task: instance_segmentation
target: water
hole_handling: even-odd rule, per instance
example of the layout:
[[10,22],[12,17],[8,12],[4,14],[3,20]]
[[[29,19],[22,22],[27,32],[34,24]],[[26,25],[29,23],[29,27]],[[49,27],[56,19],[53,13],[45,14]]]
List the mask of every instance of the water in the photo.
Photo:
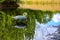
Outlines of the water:
[[50,38],[50,39],[51,40],[52,40],[50,37],[54,37],[52,36],[54,35],[49,36],[48,35],[55,33],[54,36],[57,32],[58,26],[59,24],[60,26],[60,14],[56,13],[57,14],[54,14],[50,22],[49,22],[45,24],[42,23],[42,24],[37,21],[36,20],[36,25],[34,37],[34,40],[49,40],[49,39]]
[[49,34],[51,34],[57,31],[57,28],[53,27],[48,27],[48,26],[44,24],[40,24],[40,23],[36,21],[36,26],[35,31],[34,40],[47,40],[46,36]]

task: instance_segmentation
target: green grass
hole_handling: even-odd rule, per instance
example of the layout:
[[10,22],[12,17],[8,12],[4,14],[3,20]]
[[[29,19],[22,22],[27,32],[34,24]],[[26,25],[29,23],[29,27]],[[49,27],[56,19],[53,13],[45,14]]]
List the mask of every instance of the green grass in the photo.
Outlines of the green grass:
[[[2,13],[2,12],[0,12],[0,40],[24,40],[24,34],[26,36],[26,38],[28,38],[31,39],[33,35],[34,32],[34,28],[35,26],[34,25],[35,25],[35,21],[34,20],[35,20],[35,18],[33,18],[33,20],[31,19],[32,21],[31,22],[29,18],[27,19],[28,21],[27,23],[28,24],[25,31],[25,29],[19,29],[12,26],[15,23],[15,21],[14,22],[12,18],[14,16],[17,14],[13,13],[13,12],[11,13],[11,12],[9,13],[9,12],[4,12]],[[29,17],[31,17],[32,18],[30,14]],[[10,13],[11,13],[11,14]],[[13,14],[12,13],[13,13]]]

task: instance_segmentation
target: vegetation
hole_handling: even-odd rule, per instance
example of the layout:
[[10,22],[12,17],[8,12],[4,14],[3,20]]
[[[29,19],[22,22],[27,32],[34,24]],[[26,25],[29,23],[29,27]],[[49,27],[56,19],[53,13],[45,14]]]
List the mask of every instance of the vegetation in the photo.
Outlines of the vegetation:
[[[10,11],[0,11],[0,25],[1,23],[0,30],[0,40],[24,40],[26,37],[26,40],[28,40],[33,39],[33,38],[35,27],[36,23],[35,25],[36,19],[41,23],[46,23],[47,22],[46,17],[46,12],[48,14],[50,18],[48,20],[49,22],[52,16],[51,15],[52,12],[48,11],[47,12],[36,10],[22,9],[16,9],[18,10]],[[19,29],[12,26],[16,23],[15,22],[12,18],[14,16],[19,15],[23,15],[24,12],[27,12],[28,13],[27,20],[27,27],[24,29]],[[25,38],[24,36],[25,34]]]
[[[41,23],[46,23],[51,20],[53,13],[54,12],[49,11],[45,11],[37,10],[23,9],[18,9],[17,7],[17,9],[10,11],[12,10],[6,10],[8,11],[2,10],[0,10],[0,40],[28,40],[33,39],[35,27],[36,23],[35,25],[36,19]],[[19,15],[23,15],[24,12],[27,12],[28,13],[27,20],[27,24],[26,22],[27,26],[27,27],[23,29],[19,29],[12,26],[17,22],[13,21],[15,20],[11,18],[14,16]],[[46,17],[49,16],[49,18],[47,20]]]
[[[18,15],[23,15],[21,14],[23,13],[19,14],[19,10],[17,13],[14,11],[10,12],[9,10],[9,12],[5,11],[0,11],[0,25],[1,23],[0,29],[1,33],[0,31],[0,40],[24,40],[24,34],[27,38],[25,39],[29,38],[27,39],[31,39],[33,36],[35,25],[35,20],[34,22],[35,18],[36,17],[32,16],[33,14],[32,12],[31,16],[29,12],[28,17],[29,17],[31,18],[27,18],[27,24],[28,24],[26,28],[24,29],[18,29],[12,26],[15,24],[15,23],[13,19],[12,18],[12,17]],[[32,20],[32,18],[33,18],[33,19]],[[33,21],[30,21],[31,20]]]

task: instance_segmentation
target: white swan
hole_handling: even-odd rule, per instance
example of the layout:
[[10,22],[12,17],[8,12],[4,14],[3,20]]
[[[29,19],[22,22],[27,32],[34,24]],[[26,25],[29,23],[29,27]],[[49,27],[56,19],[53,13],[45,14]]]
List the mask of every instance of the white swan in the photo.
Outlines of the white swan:
[[[18,20],[22,20],[22,21],[26,20],[27,16],[26,18],[27,14],[28,13],[24,12],[23,15],[19,15],[12,17],[13,19]],[[20,28],[25,28],[26,26],[26,24],[22,23],[17,23],[22,25],[16,25],[13,27]]]
[[11,18],[13,18],[17,20],[18,19],[22,19],[20,20],[28,18],[26,17],[27,15],[26,11],[25,13],[22,14],[24,15],[18,15]]

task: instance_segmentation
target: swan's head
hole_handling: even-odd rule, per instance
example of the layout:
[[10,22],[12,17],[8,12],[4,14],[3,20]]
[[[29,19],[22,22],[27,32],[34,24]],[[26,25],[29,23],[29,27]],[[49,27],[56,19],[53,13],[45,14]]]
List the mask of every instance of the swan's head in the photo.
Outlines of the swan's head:
[[24,11],[23,16],[25,16],[26,18],[27,15],[26,11],[25,13]]

